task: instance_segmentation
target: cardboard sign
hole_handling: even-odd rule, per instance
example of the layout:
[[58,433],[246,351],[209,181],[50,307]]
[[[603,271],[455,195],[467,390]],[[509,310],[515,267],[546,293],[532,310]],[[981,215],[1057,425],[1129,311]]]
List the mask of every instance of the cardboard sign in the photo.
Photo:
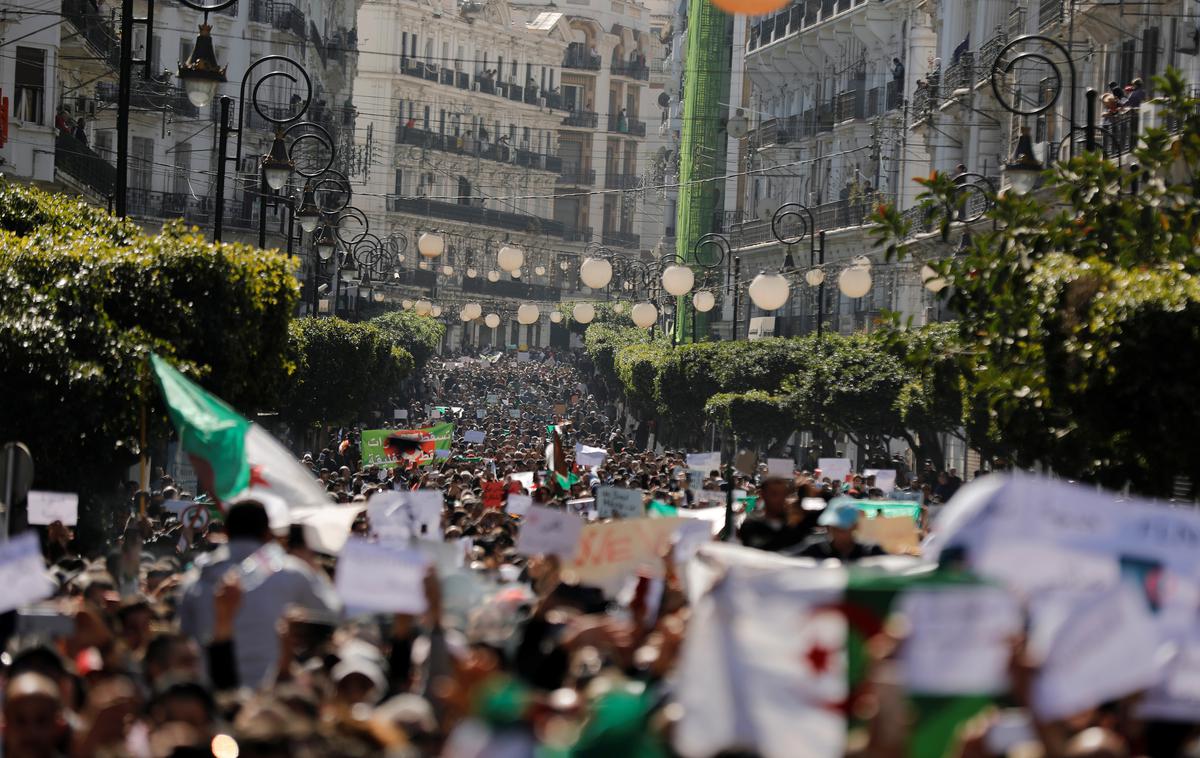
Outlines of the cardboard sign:
[[767,462],[768,470],[768,476],[776,477],[793,478],[795,465],[791,459],[781,458],[768,458]]
[[905,516],[895,517],[860,518],[857,530],[858,540],[877,544],[889,553],[919,555],[919,536],[913,519]]
[[661,578],[663,574],[663,557],[671,544],[677,531],[687,520],[678,518],[641,518],[583,525],[573,560],[564,567],[564,578],[599,587],[611,592],[617,591],[626,578],[641,570],[652,578]]
[[339,554],[335,582],[336,589],[345,606],[361,610],[389,613],[419,614],[428,609],[424,588],[424,580],[429,559],[422,552],[355,538],[348,540]]
[[692,470],[701,471],[706,477],[712,470],[719,470],[721,467],[721,455],[719,451],[703,453],[688,453],[685,458],[687,467]]
[[483,431],[475,430],[469,430],[464,433],[464,441],[469,444],[479,444],[484,442],[486,435]]
[[827,478],[834,483],[839,483],[844,481],[846,476],[851,472],[851,467],[849,459],[845,458],[818,458],[818,468],[821,470],[823,478]]
[[497,394],[488,394],[486,400],[488,405],[495,405],[499,403],[499,399]]
[[406,420],[408,417],[408,411],[405,409],[394,409],[394,420]]
[[514,494],[509,494],[505,503],[505,511],[511,515],[518,516],[525,516],[532,505],[532,498],[530,495]]
[[28,524],[33,525],[47,525],[59,520],[65,526],[72,526],[77,523],[78,511],[78,495],[74,493],[43,491],[28,491]]
[[751,451],[742,451],[737,454],[735,458],[734,465],[735,469],[744,475],[750,477],[755,475],[757,463],[757,456],[755,452]]
[[517,546],[517,551],[525,555],[544,554],[551,554],[566,558],[573,557],[578,550],[583,523],[577,516],[566,512],[531,504],[526,514],[519,535]]
[[47,576],[37,534],[32,530],[19,534],[0,546],[0,612],[7,612],[20,606],[39,601],[51,596],[56,588],[54,582]]
[[630,489],[606,486],[598,488],[596,495],[597,507],[600,518],[617,518],[628,519],[639,518],[645,515],[645,509],[643,503],[643,492],[639,489]]
[[594,467],[602,466],[607,456],[607,451],[603,448],[599,448],[581,444],[576,444],[575,451],[575,460],[578,465],[589,468]]
[[376,494],[368,501],[367,509],[372,531],[381,538],[394,539],[408,539],[412,538],[440,540],[442,536],[441,523],[443,500],[441,492],[437,490],[416,490],[412,491],[387,491]]
[[567,411],[567,407],[566,404],[561,403],[557,403],[554,405],[553,412],[557,415],[565,415]]

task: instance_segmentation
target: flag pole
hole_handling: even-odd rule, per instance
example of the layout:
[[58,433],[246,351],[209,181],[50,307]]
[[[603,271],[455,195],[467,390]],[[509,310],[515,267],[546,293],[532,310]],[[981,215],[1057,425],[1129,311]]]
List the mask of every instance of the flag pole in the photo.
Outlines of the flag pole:
[[[139,448],[140,490],[149,493],[149,476],[147,452],[147,423],[146,400],[146,386],[149,376],[148,357],[141,367],[141,385],[139,393],[140,407],[140,439]],[[138,498],[139,506],[139,516],[145,516],[147,498]]]

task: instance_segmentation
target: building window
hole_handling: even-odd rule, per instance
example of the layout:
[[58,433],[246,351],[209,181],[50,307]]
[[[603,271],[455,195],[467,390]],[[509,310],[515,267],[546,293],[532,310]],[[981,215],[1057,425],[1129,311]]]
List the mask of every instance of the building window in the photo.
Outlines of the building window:
[[13,113],[16,120],[41,125],[45,123],[45,65],[46,51],[39,48],[23,47],[17,46],[15,54],[15,92]]
[[152,187],[154,148],[154,139],[134,136],[131,140],[130,171],[130,187],[137,190],[150,191]]
[[174,181],[174,193],[178,195],[185,195],[190,194],[191,148],[187,142],[178,142],[175,147],[175,158],[174,162],[175,168]]

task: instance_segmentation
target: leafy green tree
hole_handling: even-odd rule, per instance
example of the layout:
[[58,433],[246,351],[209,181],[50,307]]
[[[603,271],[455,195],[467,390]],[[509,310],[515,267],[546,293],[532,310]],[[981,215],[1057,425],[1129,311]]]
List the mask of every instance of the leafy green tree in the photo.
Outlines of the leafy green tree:
[[596,323],[588,326],[584,338],[585,350],[591,358],[597,371],[603,379],[609,382],[616,380],[616,372],[615,357],[617,352],[623,348],[631,345],[648,343],[650,339],[649,334],[646,330],[632,326],[623,327],[608,323]]
[[738,436],[739,441],[746,441],[774,454],[779,452],[783,444],[796,430],[797,426],[786,396],[759,390],[737,393],[720,393],[709,398],[705,406],[706,414]]
[[[1097,153],[1084,153],[1045,172],[1041,188],[1027,196],[1002,194],[955,257],[931,264],[950,285],[942,292],[958,317],[958,335],[966,363],[967,417],[994,450],[1024,467],[1039,462],[1066,476],[1158,495],[1169,494],[1176,474],[1200,481],[1200,397],[1193,378],[1200,366],[1200,255],[1200,106],[1176,71],[1154,84],[1167,127],[1145,128],[1131,159],[1121,166]],[[952,219],[940,209],[952,207],[957,193],[951,176],[937,175],[925,181],[923,200],[940,218],[943,238],[953,233]],[[909,226],[894,208],[878,213],[880,242],[899,256],[910,254]]]
[[418,315],[413,311],[394,310],[369,320],[369,323],[380,329],[392,342],[397,347],[401,348],[410,354],[418,370],[423,367],[431,356],[437,353],[446,330],[445,326],[435,319]]
[[414,368],[414,359],[405,349],[395,346],[385,331],[370,323],[353,323],[337,318],[300,318],[292,321],[289,330],[296,370],[281,407],[282,416],[297,427],[310,429],[323,424],[352,424],[362,419],[366,412],[377,409],[398,393],[400,383]]

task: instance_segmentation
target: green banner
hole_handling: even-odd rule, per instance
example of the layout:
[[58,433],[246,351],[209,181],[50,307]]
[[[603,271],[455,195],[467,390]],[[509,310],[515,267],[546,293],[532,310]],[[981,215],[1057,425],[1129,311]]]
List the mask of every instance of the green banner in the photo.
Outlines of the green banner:
[[428,432],[433,438],[435,442],[435,448],[441,450],[450,450],[453,440],[454,424],[449,422],[445,422],[421,428],[422,430]]

